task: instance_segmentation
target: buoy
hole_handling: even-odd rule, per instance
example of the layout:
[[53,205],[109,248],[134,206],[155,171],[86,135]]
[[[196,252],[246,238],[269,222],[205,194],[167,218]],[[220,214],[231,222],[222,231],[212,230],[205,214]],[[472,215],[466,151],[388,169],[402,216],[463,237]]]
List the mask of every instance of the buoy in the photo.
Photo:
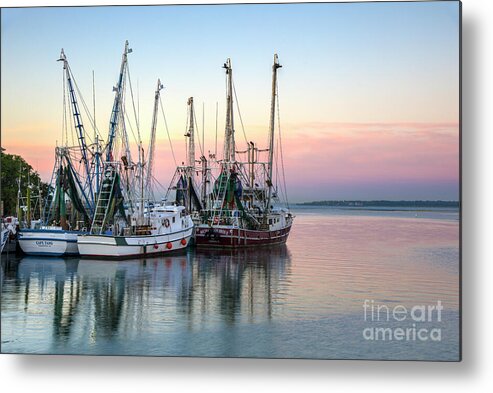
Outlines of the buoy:
[[184,247],[187,243],[188,242],[184,239],[183,240],[182,238],[181,243]]
[[171,249],[172,247],[172,243],[170,242],[168,242],[166,246],[168,248],[166,249]]
[[154,249],[158,249],[160,247],[156,244],[154,244]]

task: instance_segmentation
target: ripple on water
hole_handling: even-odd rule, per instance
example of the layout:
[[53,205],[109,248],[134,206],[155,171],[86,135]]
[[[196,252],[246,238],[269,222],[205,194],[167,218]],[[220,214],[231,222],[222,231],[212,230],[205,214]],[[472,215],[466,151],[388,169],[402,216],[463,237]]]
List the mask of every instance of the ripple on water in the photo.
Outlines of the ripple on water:
[[[458,352],[458,296],[459,276],[458,223],[454,221],[409,218],[300,214],[297,218],[287,245],[253,250],[200,252],[192,250],[180,255],[117,262],[82,259],[14,258],[3,263],[1,339],[3,351],[7,352],[241,356],[344,358],[403,358],[454,359]],[[449,318],[445,323],[448,339],[440,345],[427,348],[417,344],[372,345],[361,341],[362,306],[365,299],[392,305],[434,304],[439,299],[445,305]]]

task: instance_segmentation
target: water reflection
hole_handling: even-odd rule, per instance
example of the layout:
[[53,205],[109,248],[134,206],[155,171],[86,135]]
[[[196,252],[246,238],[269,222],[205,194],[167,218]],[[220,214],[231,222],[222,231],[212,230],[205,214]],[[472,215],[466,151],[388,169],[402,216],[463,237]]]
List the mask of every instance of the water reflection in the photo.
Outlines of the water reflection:
[[[26,353],[64,353],[190,356],[227,356],[413,359],[448,360],[457,358],[459,337],[459,271],[458,224],[450,220],[300,214],[287,246],[231,251],[203,251],[189,250],[185,253],[141,260],[111,261],[80,259],[2,258],[2,307],[1,329],[2,351]],[[364,340],[361,333],[364,327],[362,306],[365,299],[392,305],[401,304],[410,307],[421,304],[434,304],[440,299],[445,308],[442,325],[444,339],[440,344],[418,343],[375,343]]]
[[23,304],[26,315],[37,314],[42,307],[44,316],[51,315],[52,338],[55,343],[64,343],[77,331],[78,341],[81,335],[87,336],[88,341],[97,342],[98,338],[108,339],[115,335],[131,335],[144,329],[162,331],[178,324],[189,330],[219,323],[233,325],[238,321],[252,322],[272,319],[273,298],[282,290],[282,282],[289,273],[290,253],[285,245],[265,249],[226,251],[200,251],[190,250],[185,254],[145,259],[128,260],[119,262],[98,260],[25,257],[14,267],[5,270],[6,280],[15,280],[15,285],[9,285],[14,290],[6,293],[9,304]]

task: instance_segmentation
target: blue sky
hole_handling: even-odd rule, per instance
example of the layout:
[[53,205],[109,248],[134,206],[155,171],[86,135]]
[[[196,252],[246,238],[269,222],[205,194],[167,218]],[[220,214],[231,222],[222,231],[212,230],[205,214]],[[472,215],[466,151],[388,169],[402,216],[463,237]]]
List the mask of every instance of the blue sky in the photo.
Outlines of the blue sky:
[[[38,8],[2,9],[2,145],[17,149],[19,138],[38,139],[48,146],[60,138],[61,110],[61,66],[55,62],[63,46],[86,101],[91,102],[92,69],[96,76],[97,117],[100,130],[106,134],[113,96],[111,89],[116,80],[124,42],[127,38],[133,50],[129,60],[132,82],[138,89],[142,129],[149,128],[154,87],[159,76],[166,87],[163,97],[173,137],[181,144],[186,117],[186,99],[193,95],[200,108],[204,102],[207,131],[214,128],[215,104],[220,103],[219,131],[224,127],[224,77],[221,66],[228,56],[232,58],[238,96],[248,135],[262,139],[268,122],[272,54],[277,52],[284,67],[279,77],[282,121],[289,136],[314,124],[353,123],[458,123],[459,31],[457,2],[425,2],[421,3],[288,4],[260,5]],[[452,169],[441,187],[429,187],[430,182],[419,185],[419,174],[408,180],[424,199],[456,199],[458,188],[458,164]],[[365,187],[350,185],[336,185],[328,172],[325,184],[327,198],[348,196],[364,199]],[[406,189],[391,179],[385,184],[385,176],[367,190],[381,189],[381,198],[393,196],[404,197]],[[302,199],[315,197],[314,191],[296,197]],[[458,127],[448,131],[458,138]],[[292,187],[298,187],[298,179],[291,178]],[[211,142],[213,131],[207,133],[206,141]],[[369,183],[360,177],[360,184]]]

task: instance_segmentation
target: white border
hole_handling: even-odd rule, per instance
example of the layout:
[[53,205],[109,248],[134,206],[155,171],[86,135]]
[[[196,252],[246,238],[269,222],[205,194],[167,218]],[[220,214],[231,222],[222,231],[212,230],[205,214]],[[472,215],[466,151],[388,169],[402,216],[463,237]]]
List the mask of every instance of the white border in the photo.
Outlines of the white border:
[[[54,392],[61,391],[74,393],[98,391],[113,392],[193,391],[200,392],[261,392],[265,391],[300,392],[322,391],[367,392],[458,392],[489,391],[493,385],[491,369],[493,326],[493,311],[490,305],[493,299],[493,264],[491,223],[493,219],[493,186],[491,181],[493,168],[493,110],[492,83],[493,65],[492,0],[463,0],[463,297],[463,363],[455,363],[279,360],[103,357],[31,356],[0,355],[0,383],[4,392],[16,391]],[[136,1],[98,1],[0,0],[0,6],[123,4],[136,4]],[[145,0],[144,4],[165,4],[173,1]],[[206,3],[199,0],[191,1],[181,0],[174,3]],[[214,0],[219,4],[226,1]]]

